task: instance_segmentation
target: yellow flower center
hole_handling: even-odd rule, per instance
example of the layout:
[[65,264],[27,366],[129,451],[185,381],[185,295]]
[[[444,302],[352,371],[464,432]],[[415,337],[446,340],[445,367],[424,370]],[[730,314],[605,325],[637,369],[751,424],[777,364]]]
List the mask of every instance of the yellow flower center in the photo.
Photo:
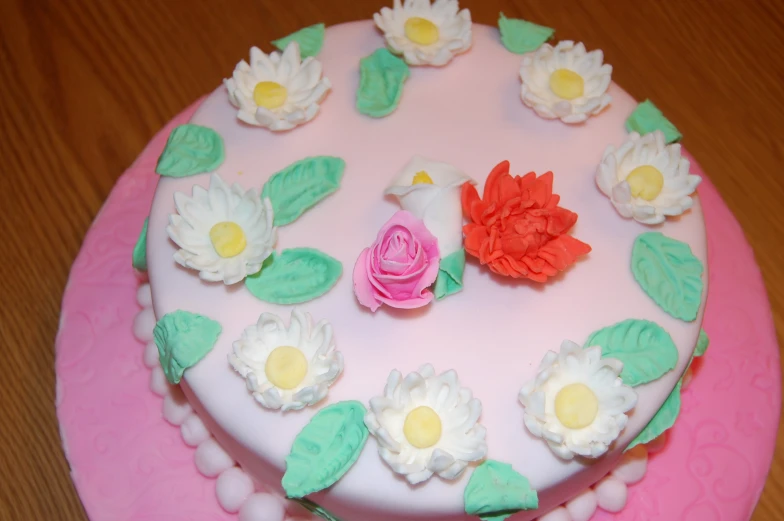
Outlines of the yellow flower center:
[[406,37],[415,44],[425,46],[430,45],[438,41],[439,37],[439,29],[434,23],[424,18],[418,17],[411,17],[404,23],[404,32]]
[[561,424],[570,429],[581,429],[590,425],[595,419],[598,413],[599,404],[598,399],[594,392],[587,385],[580,383],[575,383],[563,387],[557,394],[555,400],[555,414]]
[[423,184],[434,184],[432,179],[426,171],[420,171],[415,174],[413,178],[412,185]]
[[273,350],[268,357],[265,366],[265,373],[268,379],[275,387],[286,390],[294,389],[303,381],[308,371],[308,362],[301,350],[290,346],[280,346]]
[[264,81],[257,84],[254,89],[253,94],[254,101],[257,106],[263,107],[272,110],[279,108],[286,102],[288,94],[286,87],[276,82],[270,81]]
[[662,191],[664,182],[664,178],[661,172],[655,167],[648,165],[642,165],[632,170],[629,174],[626,179],[629,185],[632,196],[643,199],[647,201],[651,201],[657,197]]
[[584,94],[584,81],[581,75],[568,69],[561,68],[552,73],[549,80],[549,84],[552,91],[559,97],[566,100],[571,100],[579,97]]
[[403,428],[404,435],[410,444],[417,448],[422,449],[428,448],[434,445],[440,440],[442,432],[442,423],[440,418],[436,412],[431,408],[427,406],[419,406],[410,412],[406,417]]
[[216,223],[209,231],[209,237],[216,252],[220,257],[227,258],[233,257],[243,252],[247,245],[245,234],[242,229],[237,223],[229,221]]

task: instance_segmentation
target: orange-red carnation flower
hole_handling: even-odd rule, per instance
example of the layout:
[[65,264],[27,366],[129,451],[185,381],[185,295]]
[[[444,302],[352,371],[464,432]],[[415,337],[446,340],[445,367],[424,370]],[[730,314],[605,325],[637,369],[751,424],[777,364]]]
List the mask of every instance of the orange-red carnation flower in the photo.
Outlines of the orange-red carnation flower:
[[578,218],[577,214],[558,206],[560,197],[552,192],[553,174],[548,172],[538,177],[532,172],[522,176],[513,177],[509,174],[510,163],[504,160],[494,168],[487,179],[481,200],[475,187],[467,182],[462,188],[462,209],[471,222],[464,226],[465,250],[497,274],[543,282],[576,262],[577,257],[592,251],[590,246],[567,234]]

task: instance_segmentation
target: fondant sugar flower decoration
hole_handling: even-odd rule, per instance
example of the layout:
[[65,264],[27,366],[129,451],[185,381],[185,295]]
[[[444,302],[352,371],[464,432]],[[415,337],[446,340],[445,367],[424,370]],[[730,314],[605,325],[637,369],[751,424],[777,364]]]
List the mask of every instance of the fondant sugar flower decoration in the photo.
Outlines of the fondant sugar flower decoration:
[[625,427],[628,419],[626,413],[636,405],[637,395],[631,387],[624,385],[619,376],[624,364],[616,359],[602,358],[601,347],[595,346],[584,349],[567,339],[561,344],[560,353],[549,351],[542,360],[535,378],[521,389],[519,398],[525,409],[524,422],[528,431],[535,436],[543,438],[555,454],[564,459],[571,459],[576,455],[591,458],[597,458],[606,452],[611,444]]
[[415,156],[400,172],[392,184],[385,190],[385,194],[397,196],[402,208],[422,220],[427,229],[437,238],[440,254],[442,258],[462,248],[462,218],[460,196],[460,186],[467,182],[474,182],[470,177],[452,165],[429,160],[420,156]]
[[353,275],[354,290],[359,303],[375,312],[382,304],[397,308],[410,309],[425,306],[433,300],[434,295],[428,288],[435,280],[438,274],[440,256],[436,237],[427,229],[423,222],[408,212],[400,210],[381,229],[374,244],[362,251],[355,265]]
[[544,44],[533,53],[528,54],[523,57],[520,73],[522,81],[521,97],[524,104],[534,109],[539,116],[548,119],[560,118],[563,122],[572,124],[584,122],[589,116],[597,114],[611,102],[611,96],[606,93],[611,81],[612,65],[603,64],[603,54],[601,50],[587,52],[583,44],[570,41],[561,41],[554,47],[549,44]]
[[453,56],[468,50],[472,45],[471,16],[467,9],[459,10],[458,0],[436,0],[431,4],[430,0],[407,0],[403,3],[399,0],[394,0],[393,8],[382,8],[380,12],[374,15],[374,20],[379,29],[383,31],[387,45],[391,52],[402,56],[409,65],[422,65],[443,66],[450,62]]
[[273,51],[269,56],[256,47],[252,47],[250,53],[250,63],[243,61],[238,63],[231,78],[224,80],[230,102],[239,109],[237,115],[240,120],[251,125],[266,127],[273,131],[285,131],[312,120],[319,110],[319,105],[331,87],[329,80],[322,76],[322,64],[311,56],[301,61],[299,45],[296,41],[291,41],[282,53]]
[[400,372],[395,370],[390,373],[383,395],[374,397],[370,400],[370,407],[365,417],[365,423],[371,433],[377,440],[381,457],[396,473],[404,475],[409,483],[415,484],[428,480],[435,474],[449,480],[458,478],[469,463],[483,459],[487,453],[486,430],[478,421],[482,409],[480,400],[473,398],[470,389],[461,387],[456,372],[451,370],[436,376],[433,366],[428,364],[403,378]]
[[596,179],[597,185],[610,199],[619,214],[626,218],[632,218],[643,224],[657,224],[663,222],[667,216],[678,216],[693,206],[693,200],[691,196],[701,181],[699,176],[689,174],[689,161],[681,155],[681,146],[677,144],[665,145],[664,135],[659,129],[643,136],[632,132],[629,137],[617,150],[612,145],[607,148],[597,170]]
[[592,251],[590,246],[567,234],[577,220],[577,214],[559,206],[560,197],[552,192],[553,174],[548,172],[538,177],[532,172],[522,176],[512,177],[509,173],[510,165],[508,161],[503,161],[494,168],[487,179],[481,200],[475,187],[470,184],[464,184],[462,190],[462,204],[464,213],[470,222],[463,227],[466,251],[476,257],[494,273],[515,278],[525,278],[538,282],[543,282],[575,263],[578,257]]
[[269,199],[260,199],[255,190],[251,189],[245,191],[236,183],[230,187],[216,174],[211,174],[209,190],[195,184],[191,198],[180,192],[173,194],[177,213],[170,215],[167,233],[180,249],[174,255],[175,261],[185,267],[199,271],[199,278],[212,282],[222,281],[227,285],[234,284],[261,270],[262,264],[273,251],[276,239],[276,229],[273,225],[273,211]]
[[327,396],[328,389],[343,371],[343,359],[341,353],[335,350],[332,328],[324,319],[313,326],[311,316],[296,308],[291,311],[290,324],[286,326],[281,318],[271,313],[262,314],[255,325],[248,327],[239,339],[233,343],[233,351],[229,356],[230,365],[246,380],[248,389],[262,406],[269,409],[296,410],[316,404]]

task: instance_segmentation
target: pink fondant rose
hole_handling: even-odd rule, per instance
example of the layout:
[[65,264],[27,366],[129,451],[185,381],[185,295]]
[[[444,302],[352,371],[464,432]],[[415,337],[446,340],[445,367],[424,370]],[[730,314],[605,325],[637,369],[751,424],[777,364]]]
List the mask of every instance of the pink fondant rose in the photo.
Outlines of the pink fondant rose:
[[426,305],[432,301],[434,295],[427,288],[433,284],[438,274],[440,257],[437,238],[428,231],[423,222],[406,211],[398,211],[381,229],[375,242],[372,246],[363,250],[355,265],[353,275],[354,290],[359,302],[375,312],[382,303],[392,307],[410,309]]

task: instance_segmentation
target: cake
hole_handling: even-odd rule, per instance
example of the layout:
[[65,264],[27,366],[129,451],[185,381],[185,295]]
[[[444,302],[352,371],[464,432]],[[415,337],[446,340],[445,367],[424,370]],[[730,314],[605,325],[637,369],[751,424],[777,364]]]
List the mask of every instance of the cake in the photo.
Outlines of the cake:
[[326,519],[391,521],[493,519],[588,519],[598,503],[610,510],[623,507],[626,483],[640,479],[633,460],[676,422],[686,370],[708,345],[700,326],[708,293],[706,233],[695,176],[676,142],[681,136],[651,102],[638,103],[613,82],[601,52],[567,40],[551,44],[552,30],[501,15],[498,28],[476,25],[454,0],[397,2],[366,22],[310,27],[275,43],[281,50],[268,55],[257,49],[198,108],[189,123],[174,128],[155,168],[161,178],[133,261],[147,275],[155,325],[147,358],[159,357],[152,386],[169,389],[163,412],[195,446],[197,468],[218,478],[219,501],[243,520],[282,521],[284,496]]

